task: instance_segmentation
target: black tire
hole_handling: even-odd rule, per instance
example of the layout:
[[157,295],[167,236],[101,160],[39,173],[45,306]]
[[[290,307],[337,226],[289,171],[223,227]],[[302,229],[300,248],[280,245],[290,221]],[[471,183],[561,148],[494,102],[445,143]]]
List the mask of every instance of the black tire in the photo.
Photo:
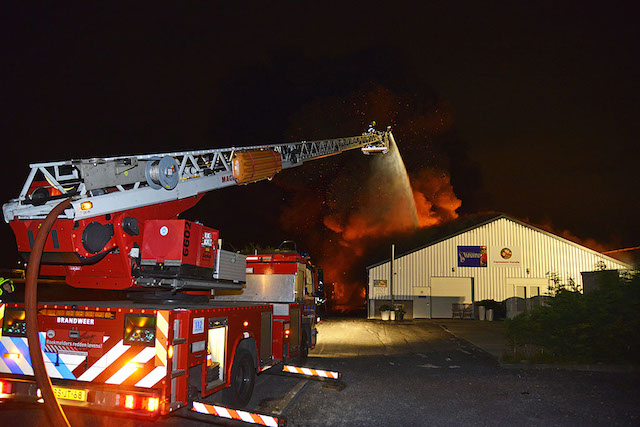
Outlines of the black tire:
[[233,406],[242,407],[246,406],[251,398],[255,384],[256,372],[254,367],[253,358],[249,351],[240,348],[236,353],[231,371],[230,380],[230,385],[227,389],[227,402]]

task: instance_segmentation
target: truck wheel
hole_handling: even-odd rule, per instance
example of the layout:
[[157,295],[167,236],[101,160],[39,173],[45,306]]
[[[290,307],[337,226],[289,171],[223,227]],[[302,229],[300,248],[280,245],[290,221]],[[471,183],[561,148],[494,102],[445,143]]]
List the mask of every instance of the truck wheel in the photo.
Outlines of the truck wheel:
[[309,340],[307,335],[305,331],[302,336],[300,347],[300,351],[298,357],[298,363],[302,365],[306,363],[308,358],[309,348]]
[[254,389],[256,373],[253,362],[253,358],[247,350],[239,349],[235,356],[231,371],[230,380],[230,385],[227,389],[227,401],[232,405],[242,407],[248,403],[251,398]]

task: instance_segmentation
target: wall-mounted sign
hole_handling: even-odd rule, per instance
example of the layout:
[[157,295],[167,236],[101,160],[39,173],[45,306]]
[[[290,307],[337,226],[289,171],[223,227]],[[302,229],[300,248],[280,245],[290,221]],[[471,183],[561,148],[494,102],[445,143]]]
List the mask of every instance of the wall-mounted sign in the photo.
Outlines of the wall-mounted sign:
[[492,246],[490,249],[490,262],[491,266],[504,267],[517,267],[521,266],[522,261],[521,256],[521,248],[518,246],[505,245],[501,246]]
[[387,280],[380,280],[374,279],[373,284],[374,288],[387,288]]
[[373,295],[376,296],[381,297],[389,294],[388,285],[388,281],[385,279],[381,280],[377,279],[373,279]]
[[457,249],[458,267],[487,267],[487,246],[458,246]]

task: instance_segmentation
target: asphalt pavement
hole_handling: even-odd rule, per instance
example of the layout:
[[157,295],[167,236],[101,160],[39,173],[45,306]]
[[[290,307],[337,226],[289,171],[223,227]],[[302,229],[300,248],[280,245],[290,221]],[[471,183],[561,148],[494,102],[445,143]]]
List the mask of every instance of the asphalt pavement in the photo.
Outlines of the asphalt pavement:
[[497,360],[501,360],[507,348],[507,339],[505,333],[505,324],[501,321],[484,321],[453,319],[437,319],[432,321],[453,335],[470,343],[491,355]]
[[[341,382],[309,380],[297,377],[259,374],[253,397],[247,409],[282,415],[290,426],[446,426],[468,425],[551,426],[583,426],[640,425],[640,377],[638,373],[583,371],[555,369],[506,368],[498,362],[506,343],[501,322],[482,322],[466,320],[413,320],[394,322],[339,317],[319,324],[318,346],[309,354],[307,367],[342,372]],[[17,425],[46,425],[46,418],[41,408],[14,407],[2,404],[0,408],[0,417]],[[73,426],[128,426],[151,425],[142,421],[69,411]],[[210,425],[215,420],[198,416],[189,410],[181,410],[178,414],[157,420],[156,424],[190,426]]]
[[319,325],[318,347],[311,352],[307,366],[341,371],[346,388],[341,391],[330,389],[317,382],[310,383],[303,394],[294,402],[286,413],[289,426],[421,426],[482,425],[549,426],[580,425],[640,425],[640,375],[615,372],[586,372],[557,369],[506,369],[497,361],[505,342],[499,323],[489,325],[472,321],[440,321],[420,320],[397,322],[357,319],[334,319]]

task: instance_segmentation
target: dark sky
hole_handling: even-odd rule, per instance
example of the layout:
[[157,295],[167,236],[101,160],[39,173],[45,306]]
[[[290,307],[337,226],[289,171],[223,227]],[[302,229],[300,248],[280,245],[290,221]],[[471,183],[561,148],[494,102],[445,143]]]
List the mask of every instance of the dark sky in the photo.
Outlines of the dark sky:
[[[17,196],[31,162],[258,144],[359,134],[369,120],[407,124],[395,130],[401,152],[409,153],[408,170],[434,165],[449,172],[455,193],[463,202],[459,214],[496,210],[587,239],[595,239],[608,248],[639,245],[638,208],[638,94],[638,2],[402,2],[402,6],[378,7],[372,4],[341,2],[334,8],[311,6],[304,2],[262,3],[241,2],[234,6],[139,2],[27,6],[21,2],[2,5],[0,86],[2,112],[0,130],[5,150],[1,201]],[[264,184],[230,189],[206,197],[196,211],[238,246],[261,240],[271,243],[280,236],[278,203],[289,202],[285,185]],[[445,108],[451,124],[443,136],[411,135],[412,112],[439,108]],[[363,116],[355,120],[356,110],[376,111],[344,102],[362,99],[381,88],[402,104],[393,118]],[[13,263],[14,242],[8,225],[0,230],[3,246],[3,267]],[[242,226],[237,225],[238,212],[255,212]]]

